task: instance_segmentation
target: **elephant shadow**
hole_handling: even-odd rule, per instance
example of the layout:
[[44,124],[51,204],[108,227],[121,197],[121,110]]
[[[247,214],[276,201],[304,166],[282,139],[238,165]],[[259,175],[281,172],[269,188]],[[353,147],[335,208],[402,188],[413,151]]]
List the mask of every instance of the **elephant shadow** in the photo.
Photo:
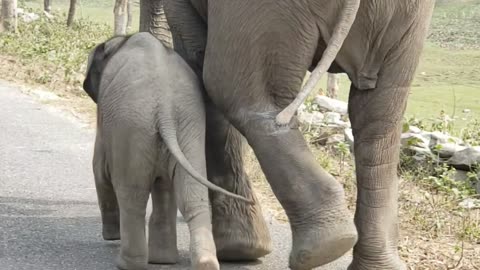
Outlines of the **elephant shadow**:
[[[113,270],[117,269],[114,262],[119,250],[120,241],[103,241],[101,234],[101,221],[97,203],[91,202],[68,200],[53,200],[7,197],[0,197],[0,263],[2,270],[58,269]],[[180,260],[176,265],[149,265],[149,270],[166,269],[190,269],[189,252],[187,244],[189,240],[188,230],[185,222],[179,216],[178,221],[178,237]],[[261,261],[245,264],[222,263],[222,269],[262,269],[255,266]]]

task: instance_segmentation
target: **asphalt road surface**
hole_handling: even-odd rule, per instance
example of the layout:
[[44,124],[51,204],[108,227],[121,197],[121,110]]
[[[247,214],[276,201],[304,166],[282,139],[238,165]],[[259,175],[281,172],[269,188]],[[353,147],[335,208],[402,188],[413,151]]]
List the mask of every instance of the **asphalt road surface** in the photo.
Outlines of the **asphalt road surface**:
[[[119,241],[107,242],[102,240],[100,218],[91,166],[94,137],[94,131],[86,128],[78,121],[61,111],[50,106],[39,103],[33,98],[22,93],[14,86],[0,80],[0,270],[99,270],[116,269],[113,263],[119,249]],[[289,226],[271,221],[270,228],[274,244],[274,252],[254,263],[246,264],[222,264],[220,269],[249,269],[272,270],[287,269],[288,255],[291,246]],[[178,223],[178,242],[181,259],[177,265],[171,266],[150,265],[148,269],[189,269],[188,248],[189,235],[185,224],[179,216]],[[327,270],[344,270],[349,259],[345,257],[335,263],[321,268]]]

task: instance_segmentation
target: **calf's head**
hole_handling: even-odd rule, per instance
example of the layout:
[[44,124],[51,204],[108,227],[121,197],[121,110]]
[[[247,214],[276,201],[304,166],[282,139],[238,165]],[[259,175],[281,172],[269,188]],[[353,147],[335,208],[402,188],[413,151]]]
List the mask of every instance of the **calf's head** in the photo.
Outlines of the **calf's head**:
[[118,36],[110,39],[105,42],[100,44],[95,47],[89,55],[88,60],[86,77],[83,84],[83,88],[85,91],[95,103],[97,103],[101,78],[103,72],[109,60],[126,42],[130,36]]

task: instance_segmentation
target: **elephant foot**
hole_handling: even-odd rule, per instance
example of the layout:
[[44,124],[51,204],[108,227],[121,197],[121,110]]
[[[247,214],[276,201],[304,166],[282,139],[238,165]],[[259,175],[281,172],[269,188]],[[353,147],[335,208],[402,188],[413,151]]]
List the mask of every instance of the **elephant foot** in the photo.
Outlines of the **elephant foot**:
[[266,243],[258,239],[252,240],[247,237],[243,238],[240,235],[243,233],[239,232],[235,236],[231,235],[228,237],[228,240],[223,239],[217,239],[217,243],[222,243],[224,244],[219,244],[219,248],[217,250],[217,254],[218,258],[222,261],[252,261],[271,253],[272,250],[269,242]]
[[168,247],[168,248],[156,246],[150,244],[149,247],[149,263],[156,264],[174,264],[178,262],[179,254],[176,246]]
[[[401,260],[397,254],[394,255],[378,256],[378,259],[371,258],[367,259],[360,258],[362,257],[354,254],[354,258],[351,264],[347,270],[379,270],[383,269],[388,270],[406,270],[407,268],[406,264]],[[368,256],[371,257],[373,256]]]
[[[272,245],[270,235],[258,201],[256,204],[247,208],[246,206],[240,207],[228,207],[232,212],[224,212],[218,213],[214,203],[213,211],[214,215],[213,222],[213,233],[217,250],[217,255],[220,261],[252,261],[271,253],[272,249]],[[234,204],[235,202],[225,199],[229,201],[228,203]]]
[[357,231],[353,219],[349,219],[350,215],[347,209],[343,211],[334,211],[323,217],[323,222],[315,226],[310,225],[308,229],[303,228],[299,229],[292,226],[293,243],[289,261],[289,267],[294,270],[309,270],[329,263],[339,258],[353,248],[357,240]]
[[216,256],[216,251],[215,244],[213,240],[213,236],[211,230],[204,228],[199,228],[190,231],[190,249],[191,257],[192,269],[197,270],[219,270],[220,268],[218,260]]
[[219,263],[217,259],[214,255],[209,255],[211,256],[204,256],[198,259],[197,261],[193,262],[192,263],[192,269],[197,270],[219,270],[220,268]]
[[118,269],[123,270],[147,270],[147,261],[143,259],[143,255],[142,258],[131,258],[124,256],[120,255],[117,257],[116,264]]
[[102,229],[102,235],[104,240],[109,241],[120,240],[120,225],[118,224],[103,224]]

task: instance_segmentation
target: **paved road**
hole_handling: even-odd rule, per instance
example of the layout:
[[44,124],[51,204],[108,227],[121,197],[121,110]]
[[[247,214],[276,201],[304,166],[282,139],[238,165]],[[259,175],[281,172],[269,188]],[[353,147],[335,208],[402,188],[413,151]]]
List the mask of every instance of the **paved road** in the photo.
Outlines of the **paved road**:
[[[101,239],[101,227],[91,167],[94,132],[84,127],[77,121],[58,110],[39,103],[29,96],[23,94],[12,86],[0,80],[0,270],[99,270],[116,269],[113,264],[119,246],[118,242],[106,242]],[[275,252],[253,264],[222,264],[222,269],[251,269],[270,270],[287,269],[287,261],[290,244],[290,234],[288,226],[273,222],[270,227],[274,243]],[[150,269],[188,269],[188,235],[185,223],[179,218],[178,240],[182,259],[177,266],[150,266]],[[339,261],[343,267],[332,265],[322,268],[326,270],[344,270],[346,258]]]

